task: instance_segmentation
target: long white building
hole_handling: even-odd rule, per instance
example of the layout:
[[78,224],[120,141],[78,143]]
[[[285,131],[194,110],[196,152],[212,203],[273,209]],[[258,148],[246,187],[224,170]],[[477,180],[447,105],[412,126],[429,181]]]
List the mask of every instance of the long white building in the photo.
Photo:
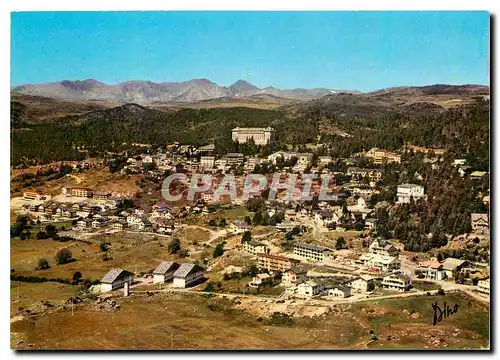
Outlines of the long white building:
[[413,184],[402,184],[397,186],[397,193],[398,203],[409,203],[412,196],[415,201],[417,201],[416,200],[424,197],[425,195],[424,191],[424,187],[419,185]]
[[266,145],[270,144],[274,142],[275,134],[275,129],[270,127],[264,128],[243,128],[237,127],[232,130],[232,140],[241,143],[245,143],[253,139],[256,145]]

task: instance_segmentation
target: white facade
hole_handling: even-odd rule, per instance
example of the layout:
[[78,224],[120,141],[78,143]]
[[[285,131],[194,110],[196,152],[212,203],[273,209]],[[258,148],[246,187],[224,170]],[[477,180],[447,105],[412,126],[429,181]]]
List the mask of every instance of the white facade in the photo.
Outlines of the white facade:
[[296,242],[294,245],[294,249],[293,251],[294,255],[298,256],[304,259],[315,261],[330,261],[333,257],[333,252],[329,249],[309,244]]
[[206,169],[212,169],[214,166],[215,162],[215,158],[212,156],[201,156],[200,159],[200,167]]
[[374,284],[374,278],[367,277],[365,276],[361,276],[351,282],[351,290],[355,292],[363,293],[369,291],[370,291],[371,286],[372,288]]
[[286,286],[294,286],[305,282],[307,273],[306,271],[298,270],[290,269],[292,270],[285,271],[282,276],[282,284]]
[[302,296],[306,297],[310,297],[318,295],[324,291],[324,284],[322,283],[317,283],[311,280],[310,280],[306,282],[298,285],[297,289],[297,293]]
[[331,289],[328,290],[328,297],[333,298],[345,298],[351,296],[351,290],[349,287],[345,286],[337,287],[335,287]]
[[477,290],[482,292],[485,293],[489,294],[490,290],[490,280],[488,279],[484,279],[486,280],[482,280],[478,281],[477,288]]
[[232,129],[232,139],[234,142],[245,143],[253,139],[256,145],[266,145],[272,143],[274,140],[275,133],[275,129],[270,127],[264,128],[241,128],[237,127],[237,128]]
[[189,286],[197,281],[202,278],[203,278],[203,271],[202,271],[195,273],[188,276],[184,278],[174,276],[173,281],[173,286],[177,288],[184,288]]
[[413,184],[401,184],[403,185],[398,185],[397,190],[398,203],[409,203],[410,201],[410,197],[412,197],[416,202],[416,200],[421,198],[425,195],[424,191],[424,187],[419,185]]
[[389,290],[404,291],[409,290],[409,289],[411,285],[411,279],[407,276],[401,273],[395,273],[387,276],[383,278],[382,285],[384,288]]

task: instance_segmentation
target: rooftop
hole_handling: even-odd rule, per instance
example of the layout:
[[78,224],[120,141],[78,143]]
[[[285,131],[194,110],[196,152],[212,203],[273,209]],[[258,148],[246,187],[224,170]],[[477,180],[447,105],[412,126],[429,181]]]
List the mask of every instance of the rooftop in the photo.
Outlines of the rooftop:
[[163,275],[168,272],[174,271],[180,267],[180,265],[178,263],[170,261],[162,261],[158,266],[153,272],[153,274]]
[[294,242],[293,244],[295,248],[296,247],[308,249],[315,251],[319,251],[322,252],[326,251],[330,251],[330,249],[323,247],[305,243],[298,242]]

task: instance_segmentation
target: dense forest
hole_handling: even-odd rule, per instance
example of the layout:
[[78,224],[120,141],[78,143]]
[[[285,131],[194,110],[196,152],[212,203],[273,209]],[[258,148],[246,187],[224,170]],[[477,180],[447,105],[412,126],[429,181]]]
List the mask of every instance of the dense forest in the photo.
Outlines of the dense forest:
[[[420,115],[391,108],[371,114],[367,111],[363,115],[341,116],[334,110],[326,108],[307,108],[298,116],[293,116],[282,110],[267,110],[243,108],[185,109],[171,113],[150,109],[132,103],[110,109],[92,111],[84,115],[64,117],[55,122],[35,125],[24,124],[18,107],[13,107],[11,113],[12,135],[12,165],[35,162],[42,163],[63,160],[77,160],[96,153],[121,150],[124,143],[146,143],[161,146],[177,141],[199,146],[214,141],[218,154],[238,150],[231,140],[231,129],[236,126],[275,127],[277,134],[277,149],[290,145],[321,142],[327,145],[322,151],[336,157],[347,157],[356,152],[374,147],[389,149],[399,149],[405,143],[422,146],[444,147],[455,157],[467,156],[469,161],[478,169],[488,170],[489,166],[489,101],[479,100],[473,106],[460,106],[433,113],[424,112]],[[351,135],[347,137],[319,131],[325,125],[335,127]],[[245,153],[249,153],[249,149],[241,149]],[[256,148],[255,154],[263,150]]]

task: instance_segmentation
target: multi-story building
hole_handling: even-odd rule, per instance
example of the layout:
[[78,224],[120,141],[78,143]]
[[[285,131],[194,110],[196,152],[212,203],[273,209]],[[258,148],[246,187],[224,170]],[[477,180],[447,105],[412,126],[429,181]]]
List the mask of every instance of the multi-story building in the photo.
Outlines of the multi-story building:
[[92,198],[98,200],[107,200],[111,197],[111,193],[103,192],[95,192],[92,194]]
[[376,148],[372,148],[364,154],[365,157],[370,159],[376,164],[381,164],[385,162],[390,163],[392,162],[399,163],[401,162],[401,156],[389,151],[382,149]]
[[257,157],[249,157],[247,160],[246,166],[246,170],[248,171],[252,171],[255,169],[256,165],[260,165],[261,161],[261,159]]
[[23,193],[23,198],[29,200],[37,200],[39,201],[45,199],[45,197],[41,192],[35,191],[27,191]]
[[261,253],[267,254],[269,251],[268,247],[264,244],[254,241],[244,241],[243,244],[243,250],[253,255],[255,255]]
[[409,203],[412,196],[415,201],[417,201],[416,200],[424,197],[425,195],[424,187],[420,185],[414,184],[402,184],[397,186],[397,193],[398,203]]
[[322,282],[318,282],[311,280],[309,280],[305,282],[298,285],[297,290],[297,294],[306,297],[310,297],[315,296],[320,294],[325,290],[325,286]]
[[215,157],[211,156],[201,156],[200,159],[200,168],[205,169],[212,169],[214,166],[215,161]]
[[399,251],[395,246],[391,244],[387,241],[376,239],[369,245],[369,250],[371,253],[378,254],[385,256],[398,256],[399,252]]
[[374,290],[375,284],[375,278],[374,278],[367,276],[362,275],[350,281],[351,289],[354,292],[362,293]]
[[471,216],[471,224],[472,230],[474,233],[483,234],[489,234],[489,221],[488,214],[486,213],[472,213]]
[[411,278],[401,272],[396,272],[384,277],[382,283],[383,288],[390,290],[405,291],[409,290],[411,283]]
[[274,143],[275,137],[275,129],[270,127],[264,128],[242,128],[239,127],[232,129],[232,139],[234,142],[245,143],[253,139],[256,145],[266,145]]
[[294,246],[293,254],[305,259],[316,261],[323,261],[332,259],[334,253],[330,249],[319,246],[304,243],[296,242],[292,245]]
[[374,269],[372,270],[383,272],[392,271],[400,268],[401,266],[400,260],[397,257],[380,255],[381,254],[368,253],[364,253],[360,258],[361,263],[365,266]]
[[347,170],[347,175],[352,176],[354,176],[359,178],[363,178],[367,177],[371,180],[377,181],[381,179],[384,171],[383,169],[372,169],[353,167],[349,167]]
[[302,283],[306,281],[307,277],[307,271],[303,269],[296,268],[292,268],[284,272],[282,276],[282,281],[283,285],[288,286],[295,286]]
[[260,253],[258,255],[258,267],[262,269],[266,269],[272,271],[278,271],[283,272],[294,267],[301,262],[298,260],[280,256]]
[[64,188],[62,189],[62,193],[67,196],[79,197],[90,198],[92,197],[92,190],[87,188],[79,187],[71,187],[69,188]]
[[229,166],[238,166],[244,163],[244,155],[241,153],[229,153],[222,157],[226,160],[226,164]]

